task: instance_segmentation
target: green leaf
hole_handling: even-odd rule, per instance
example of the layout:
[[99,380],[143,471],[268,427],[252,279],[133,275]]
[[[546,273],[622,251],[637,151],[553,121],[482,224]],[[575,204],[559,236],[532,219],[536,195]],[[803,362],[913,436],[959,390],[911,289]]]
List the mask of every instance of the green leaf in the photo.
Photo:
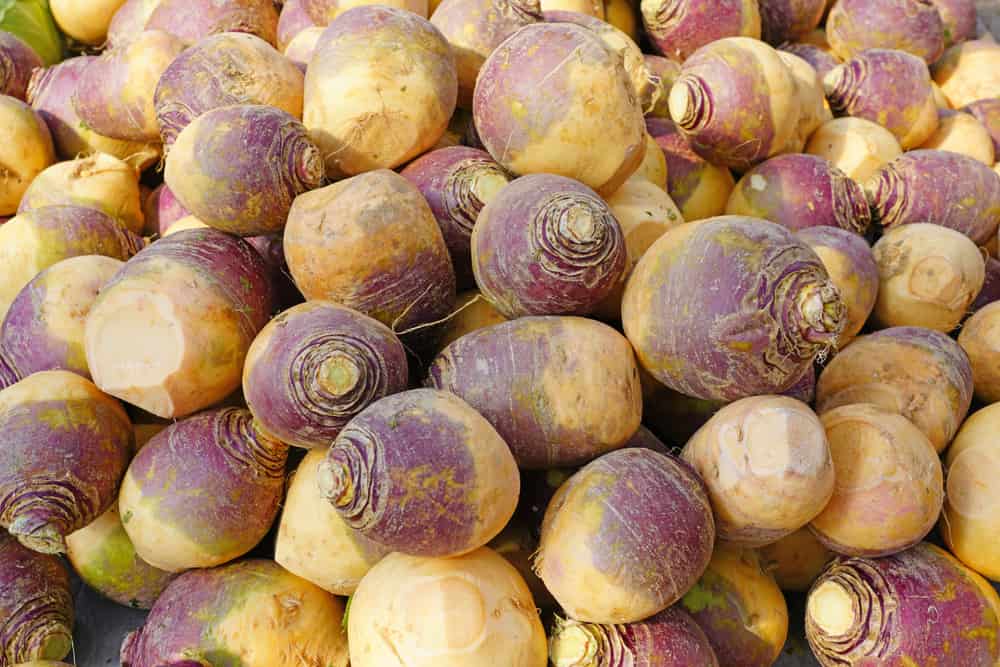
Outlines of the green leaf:
[[49,8],[48,0],[0,0],[0,30],[8,32],[20,38],[35,50],[48,67],[63,60],[64,50],[64,39],[56,25]]

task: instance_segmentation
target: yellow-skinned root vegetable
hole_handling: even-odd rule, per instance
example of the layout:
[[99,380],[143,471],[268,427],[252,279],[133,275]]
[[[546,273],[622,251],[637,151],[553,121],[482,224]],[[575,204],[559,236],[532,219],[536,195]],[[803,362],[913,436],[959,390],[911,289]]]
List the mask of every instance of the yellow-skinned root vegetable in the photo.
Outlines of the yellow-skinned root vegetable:
[[613,624],[640,621],[661,611],[678,601],[703,574],[710,558],[715,535],[711,508],[704,484],[690,466],[670,456],[643,448],[627,448],[605,454],[580,469],[561,485],[546,509],[534,568],[562,608],[571,617],[584,622]]
[[[230,407],[206,411],[172,424],[152,438],[137,454],[131,463],[122,484],[118,505],[123,526],[139,557],[152,566],[168,572],[179,572],[187,569],[215,567],[244,555],[265,536],[277,516],[284,489],[284,472],[289,446],[267,436],[258,429],[250,412],[246,409]],[[211,493],[198,491],[210,487]]]
[[779,51],[790,53],[802,59],[812,66],[821,80],[831,70],[842,64],[843,60],[828,50],[815,44],[804,41],[784,43],[779,47]]
[[995,157],[993,140],[986,126],[970,113],[951,111],[947,113],[939,113],[939,126],[936,132],[926,141],[921,145],[921,149],[931,149],[948,151],[962,154],[977,160],[992,168],[995,161]]
[[774,46],[801,38],[817,28],[823,16],[826,6],[826,0],[759,0],[760,7],[762,39]]
[[680,210],[685,221],[689,222],[701,220],[723,214],[728,199],[735,185],[733,175],[728,168],[710,163],[694,152],[683,135],[670,119],[647,117],[646,123],[649,134],[653,137],[663,154],[667,165],[667,192]]
[[[653,136],[647,132],[646,138],[647,148],[642,164],[627,182],[640,178],[652,183],[665,192],[668,188],[668,171],[666,157]],[[613,198],[614,194],[607,196]]]
[[17,215],[0,227],[0,317],[4,316],[19,292],[41,271],[67,258],[85,255],[102,255],[124,261],[136,254],[144,245],[143,239],[126,230],[119,222],[98,210],[79,206],[46,206]]
[[[454,54],[446,38],[428,21],[409,11],[381,6],[364,6],[350,9],[338,16],[320,38],[305,77],[304,122],[323,154],[330,179],[354,175],[380,168],[396,168],[431,148],[442,136],[455,109],[458,91],[458,77]],[[386,83],[372,86],[373,80]]]
[[240,386],[243,363],[250,344],[272,314],[273,292],[265,262],[249,243],[210,228],[182,231],[153,243],[125,265],[99,295],[88,316],[85,333],[85,344],[88,366],[96,384],[109,393],[161,418],[180,418],[221,401]]
[[285,0],[279,13],[276,35],[276,47],[280,52],[285,53],[288,47],[298,34],[309,28],[316,27],[325,27],[326,23],[320,24],[313,20],[305,6],[305,0]]
[[442,350],[453,342],[471,332],[508,321],[489,301],[484,298],[478,290],[471,290],[458,294],[455,306],[455,313],[443,326],[438,348]]
[[277,26],[279,17],[277,8],[272,0],[160,0],[153,9],[142,30],[162,30],[176,36],[189,44],[194,44],[211,35],[227,32],[242,32],[254,34],[272,45],[276,44]]
[[917,57],[904,51],[873,48],[859,53],[825,75],[823,82],[830,107],[835,113],[873,121],[890,130],[904,151],[917,147],[933,135],[940,123],[927,65]]
[[529,589],[516,569],[492,550],[484,547],[463,556],[452,558],[426,558],[394,553],[383,559],[365,576],[351,600],[350,614],[347,622],[351,667],[382,667],[405,664],[409,667],[467,667],[472,664],[495,665],[507,667],[545,667],[547,663],[546,636]]
[[0,329],[0,352],[13,366],[22,378],[43,370],[68,370],[90,379],[84,348],[84,328],[87,315],[99,292],[124,264],[119,259],[97,255],[86,255],[65,259],[42,271],[25,286],[11,304]]
[[803,527],[823,510],[834,492],[834,468],[823,425],[806,403],[782,396],[757,396],[739,400],[721,409],[689,440],[681,455],[705,479],[716,520],[716,530],[719,540],[754,547],[773,542]]
[[640,6],[643,23],[652,46],[659,54],[683,62],[700,48],[712,42],[729,37],[742,36],[757,40],[761,37],[761,16],[758,4],[755,0],[725,0],[721,2],[711,2],[704,0],[642,0]]
[[901,326],[918,326],[947,333],[953,330],[965,316],[970,306],[982,287],[985,277],[985,262],[979,248],[964,234],[940,225],[927,223],[913,223],[889,229],[872,248],[880,275],[878,296],[873,312],[875,324],[882,328]]
[[789,140],[786,152],[799,153],[803,151],[809,137],[823,124],[832,118],[832,113],[826,100],[822,80],[813,66],[800,57],[779,49],[778,54],[794,76],[801,112],[796,132]]
[[71,104],[81,120],[90,128],[102,135],[116,139],[141,142],[158,141],[160,136],[154,100],[157,81],[170,64],[187,46],[180,38],[160,30],[145,30],[127,45],[106,51],[87,65],[80,76],[79,83],[71,98]]
[[47,206],[79,206],[97,209],[118,220],[131,232],[141,235],[144,225],[144,217],[137,171],[133,167],[114,156],[102,153],[97,153],[87,157],[57,163],[40,172],[25,192],[18,209],[18,213]]
[[929,64],[934,62],[942,55],[945,45],[945,31],[941,16],[932,0],[837,0],[833,5],[826,20],[826,32],[829,42],[835,53],[846,60],[855,57],[866,49],[895,49],[911,53]]
[[669,92],[675,80],[680,76],[681,64],[676,61],[665,57],[654,55],[644,55],[643,57],[650,74],[654,77],[653,82],[657,89],[655,93],[655,103],[652,108],[646,110],[646,115],[659,118],[669,119]]
[[979,100],[1000,97],[1000,69],[997,65],[1000,60],[1000,44],[982,39],[977,39],[964,42],[949,48],[932,69],[934,79],[953,108],[959,108]]
[[0,392],[0,432],[3,436],[3,464],[0,468],[0,524],[27,547],[45,553],[65,552],[64,536],[89,524],[112,505],[134,445],[134,433],[129,418],[119,403],[101,392],[91,382],[71,372],[56,370],[36,373]]
[[641,19],[639,9],[633,0],[603,0],[604,20],[627,35],[638,44],[642,36],[640,25]]
[[885,165],[903,153],[902,148],[894,135],[889,130],[874,122],[861,118],[847,116],[832,119],[821,126],[810,136],[805,148],[806,153],[825,158],[851,178],[863,185]]
[[11,216],[16,212],[23,195],[38,174],[55,162],[53,140],[48,127],[40,114],[23,102],[11,96],[0,95],[0,121],[9,132],[6,139],[0,146],[0,164],[4,165],[0,174],[0,215]]
[[745,37],[731,37],[718,40],[701,48],[684,61],[681,74],[671,89],[668,102],[670,115],[695,152],[714,164],[743,170],[786,149],[797,132],[802,111],[795,77],[775,49],[761,41]]
[[325,667],[348,667],[347,637],[343,631],[344,602],[268,560],[250,559],[222,567],[186,572],[174,579],[157,601],[143,626],[126,637],[121,648],[121,667],[157,667],[164,665],[191,667],[219,664],[224,660],[247,667],[299,667],[303,665],[321,665]]
[[249,105],[268,105],[286,112],[297,119],[302,118],[304,74],[290,61],[269,44],[255,35],[242,33],[224,33],[208,37],[187,49],[170,63],[157,82],[154,97],[155,112],[162,140],[168,147],[173,144],[178,134],[201,114],[220,107],[238,104]]
[[995,481],[1000,470],[1000,447],[996,437],[1000,415],[1000,406],[989,405],[968,418],[947,452],[946,460],[946,499],[939,527],[939,532],[952,552],[966,565],[984,576],[1000,582],[1000,557],[996,535],[1000,527],[1000,516],[995,491]]
[[312,20],[318,25],[326,26],[344,13],[354,8],[369,5],[379,5],[411,12],[421,17],[426,18],[430,16],[430,6],[435,0],[385,0],[378,2],[371,0],[302,0],[302,4]]
[[768,667],[776,661],[785,643],[788,632],[788,613],[785,599],[771,575],[766,572],[756,551],[740,547],[718,545],[702,578],[684,596],[680,604],[694,619],[705,633],[721,665],[739,665],[743,667]]
[[944,44],[945,48],[976,38],[977,20],[976,0],[931,0],[941,16],[944,29]]
[[29,665],[63,664],[43,662],[49,660],[58,660],[68,656],[72,648],[72,632],[74,620],[74,611],[69,574],[60,560],[55,556],[30,550],[5,533],[0,532],[0,618],[4,619],[4,632],[0,636],[0,665],[18,665],[24,661]]
[[790,231],[775,223],[745,216],[722,216],[673,228],[657,240],[641,258],[627,284],[622,303],[622,323],[643,367],[669,388],[697,398],[729,401],[752,395],[784,393],[801,379],[818,355],[832,348],[846,323],[846,308],[817,255]]
[[149,565],[138,556],[123,526],[117,506],[113,506],[93,522],[66,537],[67,556],[75,571],[85,583],[105,597],[121,605],[137,609],[150,609],[175,575]]
[[647,619],[635,623],[612,625],[585,623],[571,619],[557,619],[549,641],[550,660],[555,667],[654,667],[719,667],[719,662],[704,632],[680,606],[673,606]]
[[317,479],[317,472],[327,450],[317,448],[307,453],[290,480],[279,523],[275,549],[275,561],[290,572],[307,580],[325,590],[336,595],[351,596],[366,573],[392,550],[367,538],[347,524],[334,507],[321,495]]
[[0,95],[6,95],[25,101],[27,88],[34,69],[44,67],[43,62],[38,54],[25,42],[13,34],[0,31]]
[[[523,27],[492,52],[482,67],[474,94],[473,109],[477,134],[488,151],[504,167],[516,174],[552,174],[576,179],[603,195],[610,194],[639,168],[646,148],[642,108],[622,56],[608,48],[597,32],[571,23],[541,23]],[[561,91],[558,105],[538,92],[553,87]]]
[[993,144],[995,157],[1000,158],[1000,98],[978,100],[965,106],[961,110],[971,114],[982,123],[989,133]]
[[92,46],[100,46],[105,41],[110,23],[116,11],[124,4],[124,0],[50,0],[49,5],[54,19],[62,32],[80,43]]
[[760,549],[760,557],[765,569],[774,577],[775,581],[783,591],[806,592],[833,558],[835,554],[824,546],[806,526]]
[[307,69],[309,63],[312,59],[325,28],[317,26],[306,28],[306,29],[297,34],[288,45],[284,52],[285,57],[304,73]]
[[939,661],[970,667],[993,667],[1000,655],[996,636],[999,629],[996,592],[980,577],[943,550],[929,543],[923,543],[901,553],[885,558],[840,558],[827,569],[809,592],[805,617],[807,639],[821,665],[828,667],[848,664],[927,665]]
[[810,528],[823,544],[836,553],[860,556],[880,557],[900,552],[918,543],[930,532],[940,515],[944,494],[942,466],[934,447],[924,434],[909,420],[871,404],[850,404],[824,412],[821,417],[831,449],[837,483],[833,496],[822,512],[810,524]]
[[870,247],[864,238],[853,232],[837,228],[824,226],[805,229],[797,233],[798,237],[809,245],[820,258],[847,309],[847,322],[837,342],[838,349],[842,349],[859,333],[871,314],[878,296],[879,284],[879,271]]
[[1000,401],[1000,303],[993,302],[976,311],[964,324],[958,338],[958,342],[969,357],[972,368],[976,398],[985,403],[989,404]]
[[640,426],[642,411],[642,396],[634,354],[625,337],[605,324],[589,319],[570,316],[538,316],[520,318],[469,333],[448,346],[431,364],[427,385],[457,394],[488,419],[508,444],[521,467],[531,469],[580,465],[603,453],[622,447]]
[[991,168],[968,156],[941,150],[920,150],[906,152],[885,166],[865,184],[874,219],[886,228],[913,223],[930,223],[943,226],[965,234],[978,245],[984,245],[996,237],[1000,221],[1000,178]]
[[374,317],[398,333],[440,320],[452,311],[455,294],[455,275],[446,243],[427,201],[409,180],[389,170],[382,169],[356,176],[299,196],[293,202],[284,233],[284,250],[290,272],[297,286],[306,298],[331,300]]

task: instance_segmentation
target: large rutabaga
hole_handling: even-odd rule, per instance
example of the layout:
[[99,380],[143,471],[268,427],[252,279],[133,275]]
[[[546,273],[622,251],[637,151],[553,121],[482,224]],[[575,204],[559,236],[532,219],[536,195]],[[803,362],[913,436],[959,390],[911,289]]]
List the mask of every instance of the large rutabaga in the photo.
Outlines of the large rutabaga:
[[725,37],[742,36],[757,39],[761,38],[761,15],[758,0],[726,0],[709,2],[705,0],[642,0],[640,5],[643,24],[654,48],[664,55],[682,62],[700,47]]
[[704,399],[729,401],[752,395],[781,393],[799,381],[817,356],[832,348],[846,323],[846,309],[818,256],[804,243],[780,225],[759,219],[739,216],[723,216],[670,229],[641,258],[624,292],[622,314],[624,330],[644,367],[660,382],[681,393]]
[[914,54],[929,64],[935,62],[944,51],[945,41],[944,24],[935,2],[928,0],[837,0],[831,8],[826,21],[826,33],[833,51],[843,58],[851,58],[867,49],[880,48],[896,49]]

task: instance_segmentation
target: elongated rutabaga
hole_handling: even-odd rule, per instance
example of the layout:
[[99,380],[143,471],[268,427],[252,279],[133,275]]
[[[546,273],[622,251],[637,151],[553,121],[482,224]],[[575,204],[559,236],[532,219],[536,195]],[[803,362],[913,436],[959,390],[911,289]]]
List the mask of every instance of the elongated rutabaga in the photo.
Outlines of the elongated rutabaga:
[[833,51],[845,59],[852,58],[867,49],[896,49],[913,54],[929,64],[934,62],[942,55],[945,45],[945,27],[934,1],[930,0],[837,0],[831,8],[826,20],[826,33]]

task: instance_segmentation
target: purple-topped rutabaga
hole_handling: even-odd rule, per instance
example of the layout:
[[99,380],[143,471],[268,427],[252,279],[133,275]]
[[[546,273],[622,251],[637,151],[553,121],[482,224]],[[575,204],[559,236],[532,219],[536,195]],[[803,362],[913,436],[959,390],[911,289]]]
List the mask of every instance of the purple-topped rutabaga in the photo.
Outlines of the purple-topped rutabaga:
[[700,47],[723,38],[741,36],[757,39],[761,38],[761,18],[758,2],[754,0],[724,0],[720,2],[705,0],[642,0],[640,6],[643,25],[654,49],[665,56],[683,62]]
[[824,14],[827,4],[826,0],[759,0],[759,5],[761,20],[761,39],[776,47],[783,43],[804,37],[818,26]]
[[25,101],[29,81],[35,68],[42,68],[44,64],[39,55],[26,43],[12,33],[0,31],[0,95],[7,95]]
[[298,34],[311,27],[318,27],[320,24],[313,20],[306,8],[304,0],[285,0],[280,10],[276,33],[276,46],[279,52],[284,53],[289,45]]
[[272,106],[255,104],[219,107],[201,114],[185,127],[176,138],[167,156],[164,177],[175,196],[194,215],[211,227],[240,236],[252,236],[280,232],[283,228],[296,195],[322,186],[324,179],[324,165],[322,155],[303,124],[290,114]]
[[791,53],[801,58],[811,65],[816,71],[821,80],[830,71],[844,62],[838,56],[811,43],[805,42],[791,42],[779,45],[779,50]]
[[584,464],[598,455],[622,447],[641,424],[642,396],[634,354],[626,339],[611,327],[590,319],[570,316],[525,317],[474,331],[453,342],[430,364],[428,385],[457,394],[489,420],[508,444],[521,467],[531,469]]
[[278,11],[273,0],[159,0],[142,29],[147,30],[162,30],[174,35],[189,44],[194,44],[211,35],[228,32],[240,32],[254,34],[273,46],[276,42],[278,19]]
[[[334,20],[350,9],[359,6],[374,4],[379,4],[383,6],[407,11],[425,19],[429,13],[429,0],[384,0],[380,3],[375,3],[370,0],[301,0],[306,11],[317,25],[328,25]],[[440,4],[439,0],[436,4]]]
[[472,265],[478,287],[486,299],[508,318],[530,315],[586,315],[611,293],[625,270],[627,258],[624,234],[607,203],[586,185],[566,177],[549,174],[536,174],[518,178],[498,192],[479,214],[471,238]]
[[240,386],[244,358],[251,343],[273,313],[273,296],[266,263],[251,245],[236,237],[211,229],[191,229],[158,240],[129,261],[102,290],[87,319],[85,342],[88,365],[96,384],[109,393],[162,418],[180,418],[221,401]]
[[977,31],[977,12],[975,0],[930,0],[936,8],[941,18],[944,31],[944,49],[975,38]]
[[270,560],[249,559],[222,567],[184,572],[171,583],[156,602],[142,627],[125,637],[120,656],[122,667],[198,667],[206,665],[242,665],[246,667],[300,667],[304,665],[321,665],[325,667],[348,667],[347,636],[342,630],[344,604],[334,596],[290,573]]
[[800,57],[786,51],[777,50],[777,54],[789,70],[795,82],[796,92],[800,108],[799,118],[794,132],[781,153],[803,153],[808,140],[817,129],[834,117],[826,100],[822,81],[812,66]]
[[995,156],[1000,156],[1000,99],[996,98],[989,98],[970,103],[962,109],[970,113],[985,126],[991,137],[993,144]]
[[723,216],[674,228],[659,238],[640,260],[626,287],[622,309],[623,328],[645,369],[669,388],[697,398],[729,401],[752,395],[781,393],[797,382],[817,356],[833,348],[846,323],[846,308],[818,256],[786,228],[764,220],[740,216]]
[[0,470],[0,525],[29,548],[45,553],[62,553],[65,549],[64,537],[94,520],[112,505],[134,445],[134,431],[127,415],[119,403],[101,392],[89,381],[70,371],[41,371],[0,392],[0,439],[4,453]]
[[918,57],[900,50],[873,48],[858,53],[825,75],[823,82],[830,108],[836,113],[873,121],[891,131],[905,151],[914,148],[931,137],[939,125],[938,114],[928,68]]
[[793,231],[819,226],[837,227],[861,234],[866,232],[871,220],[867,199],[861,186],[824,158],[807,154],[796,153],[776,156],[758,165],[745,173],[737,183],[727,203],[726,213],[761,218],[780,224]]
[[[641,165],[646,147],[642,108],[621,56],[607,47],[597,32],[573,23],[541,23],[523,27],[494,50],[482,67],[475,89],[473,108],[476,130],[486,149],[504,167],[517,174],[553,174],[577,179],[602,194],[611,194]],[[558,95],[558,103],[552,103],[552,94]]]
[[163,183],[153,190],[146,200],[143,209],[146,226],[156,230],[158,235],[162,237],[171,225],[181,219],[192,214],[179,201],[167,185]]
[[914,223],[931,223],[944,226],[964,234],[978,245],[983,245],[996,236],[1000,222],[1000,176],[989,167],[970,157],[946,151],[930,150],[912,150],[894,159],[873,176],[866,187],[874,218],[885,227]]
[[283,493],[288,446],[267,436],[256,427],[251,412],[240,408],[223,408],[203,412],[172,424],[152,438],[135,456],[122,483],[119,506],[123,526],[140,558],[156,568],[170,572],[221,565],[248,552],[263,538],[276,518]]
[[471,239],[473,228],[484,206],[514,178],[485,151],[463,146],[453,146],[429,152],[408,165],[399,173],[414,184],[428,202],[447,244],[456,275],[456,283],[459,290],[475,287],[471,261]]
[[558,488],[546,511],[534,568],[565,612],[578,621],[613,624],[637,622],[663,610],[681,598],[700,577],[709,563],[715,538],[714,523],[707,493],[701,479],[688,465],[672,457],[646,449],[628,448],[605,454],[579,470]]
[[155,10],[162,0],[125,0],[113,16],[108,27],[106,44],[107,48],[117,48],[131,41],[143,31],[151,13]]
[[69,655],[73,644],[72,632],[74,621],[74,609],[69,574],[58,557],[29,550],[5,533],[0,530],[0,617],[4,622],[0,631],[0,665],[35,664],[30,661],[59,660]]
[[833,51],[846,60],[855,57],[867,49],[896,49],[913,54],[928,64],[933,63],[942,55],[945,47],[945,27],[934,0],[837,0],[832,6],[826,20],[826,34]]
[[359,312],[331,302],[313,300],[284,311],[265,326],[250,347],[243,370],[243,390],[245,398],[261,429],[288,444],[306,448],[329,446],[349,420],[378,399],[407,389],[408,371],[406,352],[396,335],[385,325]]

